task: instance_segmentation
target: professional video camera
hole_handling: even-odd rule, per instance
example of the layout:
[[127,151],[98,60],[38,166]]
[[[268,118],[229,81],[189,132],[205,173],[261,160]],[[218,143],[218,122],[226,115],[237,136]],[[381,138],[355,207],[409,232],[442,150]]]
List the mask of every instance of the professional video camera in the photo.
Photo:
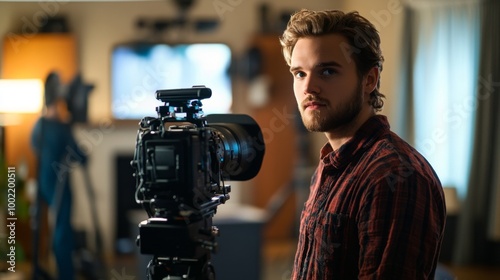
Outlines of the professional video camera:
[[141,254],[154,255],[147,268],[148,279],[215,279],[214,269],[210,263],[210,254],[216,251],[218,229],[212,225],[212,218],[215,214],[218,206],[229,199],[230,185],[225,185],[225,181],[241,181],[253,178],[259,171],[264,155],[265,147],[261,131],[257,123],[248,115],[227,114],[203,115],[201,99],[211,97],[211,89],[200,86],[191,88],[156,91],[156,98],[165,104],[156,108],[158,118],[146,117],[141,120],[137,136],[134,159],[131,163],[135,169],[136,187],[136,201],[143,206],[150,218],[139,224],[138,244]]

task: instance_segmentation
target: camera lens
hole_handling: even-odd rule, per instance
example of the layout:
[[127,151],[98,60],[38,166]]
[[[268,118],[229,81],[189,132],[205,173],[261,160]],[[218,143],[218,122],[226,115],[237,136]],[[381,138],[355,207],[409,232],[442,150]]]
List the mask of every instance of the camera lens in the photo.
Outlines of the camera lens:
[[207,116],[208,127],[215,133],[218,143],[218,149],[217,153],[220,157],[221,168],[224,176],[229,180],[239,181],[243,181],[251,179],[256,176],[260,169],[264,155],[265,147],[262,134],[259,126],[250,116],[234,114],[216,114]]

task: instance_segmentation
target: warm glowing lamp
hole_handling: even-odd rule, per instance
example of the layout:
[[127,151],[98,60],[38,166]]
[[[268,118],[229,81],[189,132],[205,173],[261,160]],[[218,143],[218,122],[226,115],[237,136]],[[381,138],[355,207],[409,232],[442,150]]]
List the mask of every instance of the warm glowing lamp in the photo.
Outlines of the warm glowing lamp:
[[43,95],[43,82],[39,79],[0,79],[0,113],[37,113],[41,112]]
[[43,106],[43,92],[44,94],[43,82],[39,79],[0,79],[0,136],[2,156],[3,156],[5,151],[4,146],[5,132],[4,127],[19,124],[19,114],[27,114],[40,113]]

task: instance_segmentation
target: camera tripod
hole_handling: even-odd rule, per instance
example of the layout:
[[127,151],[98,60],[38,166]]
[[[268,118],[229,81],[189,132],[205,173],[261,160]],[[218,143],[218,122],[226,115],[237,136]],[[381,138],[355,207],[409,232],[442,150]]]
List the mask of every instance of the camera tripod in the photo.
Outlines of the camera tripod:
[[175,260],[167,258],[157,257],[153,257],[153,258],[148,265],[147,272],[149,280],[157,280],[170,279],[175,280],[179,279],[206,280],[215,280],[215,270],[208,260]]
[[165,218],[151,218],[142,222],[139,226],[138,244],[142,254],[152,254],[154,258],[149,262],[147,270],[148,280],[179,279],[202,280],[215,280],[215,271],[213,266],[210,261],[211,253],[216,251],[217,245],[214,237],[218,234],[218,229],[212,226],[212,217],[192,223],[176,222],[171,223]]

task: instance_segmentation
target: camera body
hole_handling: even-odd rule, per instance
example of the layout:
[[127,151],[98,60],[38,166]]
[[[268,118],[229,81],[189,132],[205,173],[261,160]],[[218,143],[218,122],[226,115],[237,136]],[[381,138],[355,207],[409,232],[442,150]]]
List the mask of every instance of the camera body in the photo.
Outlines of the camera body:
[[226,185],[225,181],[241,181],[251,179],[259,172],[265,150],[262,134],[257,123],[248,115],[226,114],[203,116],[201,99],[211,97],[211,89],[204,87],[195,87],[183,89],[158,90],[155,97],[165,104],[156,108],[158,118],[146,117],[141,120],[137,136],[134,158],[131,164],[135,168],[136,188],[136,201],[141,204],[150,218],[140,223],[138,242],[141,254],[154,255],[148,270],[150,279],[162,279],[167,276],[182,279],[214,279],[214,271],[210,264],[210,256],[217,248],[216,238],[218,231],[212,224],[212,218],[215,214],[219,205],[224,203],[229,199],[230,185]]

